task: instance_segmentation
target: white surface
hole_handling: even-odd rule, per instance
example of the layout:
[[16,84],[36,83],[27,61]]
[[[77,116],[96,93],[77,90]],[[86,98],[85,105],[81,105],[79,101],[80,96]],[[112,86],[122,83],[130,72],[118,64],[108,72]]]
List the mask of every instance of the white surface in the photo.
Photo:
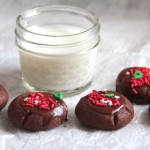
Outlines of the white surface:
[[[125,127],[119,130],[110,132],[103,131],[91,130],[81,125],[76,118],[74,112],[74,108],[79,99],[93,89],[97,89],[97,90],[106,88],[114,90],[115,88],[115,80],[117,75],[123,68],[136,65],[150,67],[150,18],[149,16],[150,0],[108,0],[104,1],[100,0],[75,0],[77,1],[69,0],[57,0],[53,1],[47,0],[39,1],[41,0],[32,1],[26,0],[0,0],[0,17],[1,21],[0,28],[0,83],[7,88],[10,96],[9,102],[5,108],[0,113],[0,150],[32,150],[36,149],[41,150],[110,150],[150,150],[150,121],[148,111],[148,105],[142,106],[134,105],[135,111],[134,119]],[[15,127],[8,121],[7,114],[7,109],[11,101],[18,95],[25,91],[21,83],[20,74],[18,54],[14,44],[14,34],[15,20],[16,16],[26,9],[39,5],[43,5],[45,4],[68,4],[78,6],[92,10],[99,16],[101,27],[101,38],[102,40],[99,54],[97,60],[97,70],[93,84],[90,89],[79,95],[65,99],[69,109],[68,121],[58,128],[52,130],[32,133],[21,130]]]

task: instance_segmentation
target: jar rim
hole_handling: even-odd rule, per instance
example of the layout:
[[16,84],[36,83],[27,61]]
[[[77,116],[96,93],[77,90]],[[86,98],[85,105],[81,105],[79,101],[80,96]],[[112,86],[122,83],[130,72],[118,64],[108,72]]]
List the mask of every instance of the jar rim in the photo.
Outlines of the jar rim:
[[[24,31],[34,35],[49,37],[68,37],[72,36],[81,35],[88,32],[89,31],[90,31],[96,27],[98,25],[99,27],[99,22],[98,18],[94,13],[90,11],[79,7],[67,5],[45,5],[47,6],[43,6],[35,7],[35,8],[24,11],[20,16],[19,14],[16,20],[16,23],[19,28]],[[80,12],[84,13],[84,15],[82,14],[84,17],[89,19],[89,18],[85,13],[92,16],[93,18],[92,22],[93,21],[94,21],[91,27],[88,28],[83,31],[77,33],[65,35],[57,35],[43,34],[37,33],[29,30],[20,24],[20,20],[24,17],[25,19],[25,17],[29,17],[35,15],[37,15],[43,12],[49,11],[53,11],[51,10],[62,10],[71,11],[76,10],[81,11],[77,13],[80,14],[81,14]]]
[[32,53],[37,55],[48,56],[60,58],[71,57],[76,57],[76,56],[88,54],[89,52],[93,51],[93,49],[97,48],[101,39],[99,35],[98,38],[98,40],[96,44],[91,48],[87,50],[81,51],[80,53],[76,53],[64,54],[59,55],[53,54],[47,54],[39,53],[29,50],[26,49],[19,44],[18,43],[16,39],[15,41],[16,45],[20,50],[24,50],[24,51]]

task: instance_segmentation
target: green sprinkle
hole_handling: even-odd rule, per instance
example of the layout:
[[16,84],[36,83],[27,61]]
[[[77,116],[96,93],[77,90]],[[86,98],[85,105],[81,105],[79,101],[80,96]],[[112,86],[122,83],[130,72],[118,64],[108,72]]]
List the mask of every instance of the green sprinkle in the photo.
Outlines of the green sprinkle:
[[63,99],[63,95],[62,92],[57,92],[53,94],[56,99],[61,100]]
[[108,93],[104,95],[107,97],[114,97],[116,95],[113,93]]
[[134,78],[137,79],[137,78],[141,78],[143,75],[140,71],[136,71],[134,74]]

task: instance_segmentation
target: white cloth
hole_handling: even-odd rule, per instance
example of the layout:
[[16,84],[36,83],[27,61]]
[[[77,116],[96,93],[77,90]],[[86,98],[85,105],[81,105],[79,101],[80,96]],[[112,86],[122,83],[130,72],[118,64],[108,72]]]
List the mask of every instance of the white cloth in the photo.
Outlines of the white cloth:
[[[89,129],[81,125],[77,119],[74,112],[75,105],[76,105],[80,98],[89,92],[93,89],[101,90],[105,88],[115,90],[115,81],[118,74],[123,68],[133,66],[145,66],[150,67],[150,1],[148,0],[79,0],[41,0],[1,0],[0,3],[0,75],[0,83],[6,87],[9,93],[9,102],[5,108],[0,113],[0,149],[3,150],[60,150],[132,150],[146,150],[150,149],[150,120],[148,112],[148,105],[142,106],[134,105],[135,115],[132,121],[125,127],[116,131],[100,131]],[[47,5],[50,4],[65,4],[79,6],[93,11],[99,18],[101,26],[101,32],[100,30],[101,40],[100,47],[98,56],[95,77],[92,86],[87,90],[81,94],[68,98],[64,98],[69,108],[68,121],[59,127],[48,131],[34,132],[33,133],[22,130],[12,125],[7,118],[7,109],[11,101],[17,96],[25,91],[21,81],[20,75],[19,58],[17,50],[14,43],[14,32],[16,16],[25,10],[40,5]]]

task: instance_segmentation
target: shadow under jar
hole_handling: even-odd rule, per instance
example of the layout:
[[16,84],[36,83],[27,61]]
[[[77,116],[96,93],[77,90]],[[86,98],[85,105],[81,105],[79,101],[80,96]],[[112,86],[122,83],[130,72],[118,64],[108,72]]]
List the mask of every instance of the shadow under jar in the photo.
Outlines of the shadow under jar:
[[59,5],[53,5],[49,6],[40,7],[29,10],[26,11],[17,17],[15,33],[16,35],[16,44],[19,50],[23,84],[28,90],[33,91],[48,91],[52,92],[61,91],[65,94],[73,94],[77,92],[79,93],[88,87],[92,81],[93,77],[95,60],[96,60],[97,50],[99,42],[99,32],[100,26],[97,17],[92,13],[86,10],[79,8],[71,6]]

